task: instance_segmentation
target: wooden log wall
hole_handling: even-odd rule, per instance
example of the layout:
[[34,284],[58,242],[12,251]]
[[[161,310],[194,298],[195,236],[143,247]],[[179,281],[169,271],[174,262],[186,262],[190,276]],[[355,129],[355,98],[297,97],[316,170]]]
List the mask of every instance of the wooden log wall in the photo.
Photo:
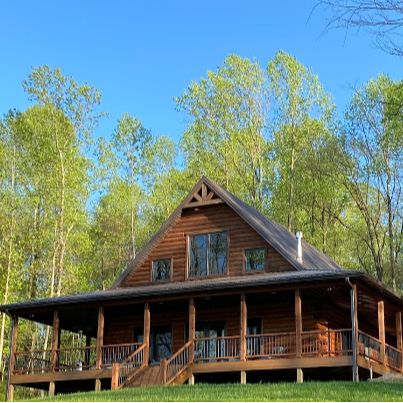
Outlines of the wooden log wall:
[[182,215],[157,244],[154,249],[137,270],[133,270],[121,286],[126,287],[150,283],[150,272],[152,259],[173,258],[173,270],[172,281],[186,281],[186,239],[188,234],[215,232],[227,230],[228,236],[228,249],[229,255],[228,276],[243,275],[244,253],[244,248],[267,247],[267,266],[266,271],[270,272],[287,271],[293,270],[292,266],[278,253],[269,245],[227,205],[221,205],[202,207],[196,211],[192,209],[184,211]]

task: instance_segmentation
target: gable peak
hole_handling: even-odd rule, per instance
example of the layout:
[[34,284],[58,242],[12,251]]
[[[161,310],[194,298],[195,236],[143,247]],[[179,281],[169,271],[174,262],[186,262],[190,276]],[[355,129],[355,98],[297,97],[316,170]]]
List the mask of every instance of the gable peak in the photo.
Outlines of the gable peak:
[[203,206],[212,205],[223,203],[222,199],[218,196],[208,183],[208,179],[203,177],[200,181],[198,185],[188,199],[188,202],[182,208],[190,208]]

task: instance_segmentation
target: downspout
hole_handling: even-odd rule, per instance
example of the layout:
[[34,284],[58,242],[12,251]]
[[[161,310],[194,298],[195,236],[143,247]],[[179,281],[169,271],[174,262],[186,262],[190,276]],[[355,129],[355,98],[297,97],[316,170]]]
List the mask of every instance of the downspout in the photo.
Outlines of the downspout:
[[357,347],[358,333],[357,324],[355,318],[356,295],[355,294],[354,287],[349,278],[349,277],[344,278],[350,287],[350,310],[352,329],[352,355],[353,363],[352,367],[353,377],[353,382],[359,381],[358,371],[357,356]]

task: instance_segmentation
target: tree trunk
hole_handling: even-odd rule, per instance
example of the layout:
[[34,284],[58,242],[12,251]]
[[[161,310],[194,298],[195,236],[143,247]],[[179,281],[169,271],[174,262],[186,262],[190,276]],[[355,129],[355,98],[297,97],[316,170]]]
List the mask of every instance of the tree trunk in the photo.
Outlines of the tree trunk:
[[[4,305],[8,303],[10,288],[11,274],[13,266],[14,235],[15,229],[15,173],[16,153],[16,149],[14,145],[13,150],[13,156],[11,162],[10,178],[11,180],[11,190],[12,196],[11,215],[9,233],[8,249],[7,258],[6,280],[3,299],[3,303]],[[0,364],[1,380],[3,381],[4,368],[3,367],[3,353],[5,330],[6,320],[6,316],[3,312],[2,317],[0,333]]]

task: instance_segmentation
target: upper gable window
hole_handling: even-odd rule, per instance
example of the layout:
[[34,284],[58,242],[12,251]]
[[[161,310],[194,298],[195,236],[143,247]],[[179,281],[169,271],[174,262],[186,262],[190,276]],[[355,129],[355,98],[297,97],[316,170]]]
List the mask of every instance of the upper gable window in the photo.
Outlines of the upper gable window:
[[156,260],[152,261],[152,281],[158,282],[159,281],[166,281],[170,280],[171,274],[171,259],[158,259],[160,260]]
[[217,232],[219,233],[204,234],[189,236],[189,277],[194,277],[216,275],[225,273],[227,269],[227,232]]
[[266,249],[264,248],[252,248],[254,249],[249,249],[245,250],[245,271],[248,272],[253,272],[264,271],[266,263]]

